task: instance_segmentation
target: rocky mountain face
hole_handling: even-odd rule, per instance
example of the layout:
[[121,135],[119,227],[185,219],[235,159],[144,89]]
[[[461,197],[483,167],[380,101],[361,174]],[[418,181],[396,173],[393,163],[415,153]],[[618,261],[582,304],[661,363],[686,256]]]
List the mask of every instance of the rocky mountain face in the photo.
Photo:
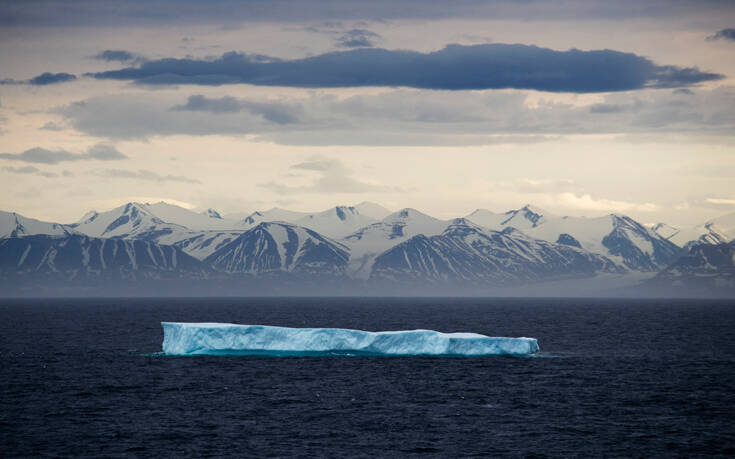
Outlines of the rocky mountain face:
[[291,273],[341,276],[345,274],[349,253],[348,248],[309,229],[284,223],[261,223],[256,227],[243,233],[238,237],[221,247],[203,261],[215,270],[230,273],[262,274],[267,273]]
[[735,296],[735,241],[727,243],[715,244],[702,243],[693,245],[686,254],[658,274],[647,285],[652,288],[666,289],[670,292],[679,291],[683,294],[720,294],[726,296]]
[[65,280],[110,278],[119,279],[159,278],[199,276],[208,271],[202,263],[175,247],[159,245],[150,241],[95,238],[77,234],[59,237],[44,235],[0,239],[0,271],[5,278],[12,278],[20,276],[35,276]]
[[66,236],[75,232],[73,226],[40,221],[35,219],[25,217],[17,213],[0,211],[0,238],[9,238],[40,235]]
[[647,272],[655,272],[667,266],[678,258],[682,252],[679,247],[652,230],[645,227],[628,216],[613,214],[597,218],[575,217],[561,217],[550,214],[543,210],[529,205],[521,209],[501,214],[494,214],[488,211],[478,210],[469,215],[467,219],[491,229],[500,230],[511,227],[524,231],[527,235],[537,239],[569,245],[608,257],[620,266],[629,270]]
[[730,242],[735,240],[735,213],[731,213],[707,221],[701,224],[690,227],[677,227],[663,223],[659,223],[653,226],[653,231],[680,247],[688,250],[693,246],[699,244],[721,244]]
[[[692,244],[688,253],[670,241],[678,229],[661,225],[649,229],[627,216],[613,214],[597,218],[559,217],[531,205],[501,214],[480,210],[463,219],[441,220],[409,208],[383,216],[385,209],[367,202],[354,207],[339,206],[314,214],[276,209],[257,214],[252,224],[222,215],[212,208],[200,213],[165,203],[148,204],[130,203],[106,212],[90,212],[75,224],[65,225],[30,219],[14,213],[0,212],[0,282],[9,290],[19,283],[31,288],[52,281],[73,283],[115,279],[125,282],[182,279],[180,286],[219,286],[206,291],[217,294],[224,285],[231,294],[241,294],[248,278],[249,288],[270,282],[274,295],[288,278],[312,286],[314,293],[321,293],[321,285],[344,286],[343,293],[374,292],[373,283],[432,285],[437,283],[474,286],[523,285],[550,281],[629,276],[647,278],[657,273],[658,286],[666,283],[730,285],[732,259],[727,257],[732,244]],[[706,228],[724,233],[728,218],[713,219]],[[257,221],[279,217],[282,221]],[[374,216],[362,215],[362,208]],[[348,290],[356,286],[365,290]]]
[[499,284],[532,281],[569,276],[591,276],[598,272],[623,273],[623,269],[604,256],[593,254],[572,246],[533,239],[518,231],[510,228],[500,231],[486,230],[464,219],[456,219],[441,235],[431,236],[417,235],[378,255],[373,265],[371,278],[404,281],[442,281],[474,284],[481,283]]

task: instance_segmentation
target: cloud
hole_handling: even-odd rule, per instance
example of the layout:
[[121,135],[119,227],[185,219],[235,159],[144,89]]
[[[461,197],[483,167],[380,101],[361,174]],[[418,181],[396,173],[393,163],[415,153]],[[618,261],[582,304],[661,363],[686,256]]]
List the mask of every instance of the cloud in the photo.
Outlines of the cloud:
[[42,74],[32,78],[28,80],[28,83],[32,85],[48,85],[67,82],[71,81],[76,80],[77,77],[75,75],[67,73],[54,73],[46,72]]
[[567,207],[581,210],[598,211],[606,211],[627,212],[631,211],[644,212],[651,212],[659,210],[659,206],[652,203],[640,203],[603,199],[595,199],[589,194],[578,195],[572,192],[560,193],[555,200],[560,204]]
[[697,208],[708,209],[715,209],[719,211],[724,211],[731,212],[735,207],[735,197],[726,197],[709,194],[691,197],[686,200],[679,203],[674,208],[679,211],[684,211]]
[[27,80],[4,79],[0,80],[0,85],[15,85],[28,84],[36,86],[44,86],[73,81],[77,79],[75,75],[67,73],[56,73],[46,72]]
[[264,183],[260,186],[281,195],[290,194],[313,193],[317,194],[342,193],[356,193],[401,191],[397,188],[393,188],[365,182],[354,178],[351,170],[346,168],[339,160],[317,156],[307,161],[292,165],[289,169],[312,171],[317,173],[318,177],[310,185],[296,186],[291,186],[273,182]]
[[33,166],[15,167],[6,166],[2,168],[3,171],[12,173],[17,174],[29,174],[36,175],[48,178],[53,178],[58,177],[58,174],[50,172],[42,171],[37,168]]
[[182,176],[170,175],[160,175],[154,172],[148,170],[140,169],[136,171],[119,169],[108,169],[98,172],[98,175],[105,177],[112,178],[130,179],[159,182],[177,182],[193,184],[201,184],[200,180]]
[[[402,89],[343,98],[316,93],[302,96],[265,100],[199,96],[184,98],[176,94],[143,92],[93,97],[55,110],[71,128],[94,137],[106,137],[114,141],[120,139],[144,139],[154,136],[181,135],[250,135],[252,140],[288,145],[366,145],[385,146],[498,145],[564,141],[564,135],[605,134],[626,135],[625,140],[685,137],[691,141],[717,137],[728,143],[735,133],[735,87],[723,87],[703,89],[689,95],[655,90],[603,95],[599,105],[574,105],[540,99],[531,106],[528,93],[517,91],[457,92]],[[591,107],[600,112],[591,116]]]
[[48,122],[38,129],[52,131],[61,131],[65,129],[64,127],[56,123],[52,122]]
[[714,34],[707,37],[707,41],[723,40],[730,41],[735,41],[735,28],[726,28],[720,30]]
[[339,37],[337,39],[338,46],[350,48],[367,47],[373,47],[381,37],[379,34],[365,29],[352,29],[345,32]]
[[607,114],[618,113],[624,111],[624,107],[620,105],[612,104],[595,104],[589,107],[590,113],[597,114]]
[[620,0],[613,2],[601,0],[525,1],[497,1],[455,0],[449,5],[445,2],[432,2],[424,0],[339,0],[272,0],[265,2],[261,0],[210,0],[204,9],[198,2],[175,0],[150,0],[143,2],[120,2],[114,3],[90,1],[71,2],[62,0],[45,0],[41,9],[36,2],[4,2],[0,24],[13,26],[102,27],[113,25],[128,25],[134,27],[164,25],[183,27],[198,24],[213,24],[217,26],[228,26],[242,23],[285,22],[301,23],[315,21],[330,21],[468,18],[474,20],[581,20],[589,18],[606,21],[630,18],[651,18],[662,19],[699,17],[704,12],[715,18],[728,17],[732,10],[730,2],[721,0],[679,1],[658,1]]
[[86,160],[96,160],[107,161],[127,159],[127,156],[118,151],[114,146],[106,144],[96,144],[89,148],[86,153],[80,154],[75,154],[62,150],[58,150],[54,151],[38,147],[32,148],[18,154],[6,153],[0,153],[0,159],[20,161],[29,163],[56,164],[63,162]]
[[715,198],[707,198],[706,201],[713,204],[735,206],[735,199]]
[[300,107],[293,105],[288,105],[276,102],[256,102],[237,99],[233,97],[227,96],[219,98],[208,98],[202,95],[192,95],[188,99],[186,104],[173,106],[171,109],[181,111],[199,111],[208,112],[216,114],[237,113],[245,110],[255,115],[262,116],[265,120],[280,124],[293,124],[299,122],[298,112],[301,111]]
[[122,50],[104,50],[93,56],[94,59],[101,60],[109,62],[119,62],[124,63],[137,60],[139,59],[139,56],[128,51]]
[[489,89],[528,89],[553,92],[588,93],[624,91],[648,88],[677,88],[720,79],[723,75],[701,71],[694,67],[660,66],[642,56],[610,50],[585,51],[574,49],[560,51],[528,45],[495,43],[465,46],[454,44],[435,52],[423,53],[413,51],[364,48],[328,53],[300,59],[286,60],[229,52],[211,60],[167,58],[145,62],[138,66],[88,74],[94,78],[132,81],[144,84],[186,84],[209,85],[242,84],[320,88],[381,86],[452,90]]
[[555,180],[543,179],[533,179],[524,178],[513,181],[508,187],[520,192],[527,193],[550,193],[567,192],[580,189],[580,186],[570,179]]

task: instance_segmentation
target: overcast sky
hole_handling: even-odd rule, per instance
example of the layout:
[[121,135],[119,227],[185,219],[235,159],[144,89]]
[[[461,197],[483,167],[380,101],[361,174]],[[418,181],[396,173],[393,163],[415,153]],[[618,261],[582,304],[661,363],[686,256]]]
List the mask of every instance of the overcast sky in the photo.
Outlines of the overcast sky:
[[72,222],[90,209],[105,210],[129,201],[167,201],[198,210],[213,207],[222,213],[264,210],[275,206],[312,212],[337,205],[374,201],[394,210],[409,206],[442,218],[464,216],[478,207],[502,212],[530,202],[555,214],[596,216],[612,212],[625,213],[645,223],[694,224],[735,210],[735,3],[728,1],[696,2],[526,1],[522,2],[320,1],[284,1],[148,1],[144,2],[48,1],[0,2],[0,209],[46,220]]

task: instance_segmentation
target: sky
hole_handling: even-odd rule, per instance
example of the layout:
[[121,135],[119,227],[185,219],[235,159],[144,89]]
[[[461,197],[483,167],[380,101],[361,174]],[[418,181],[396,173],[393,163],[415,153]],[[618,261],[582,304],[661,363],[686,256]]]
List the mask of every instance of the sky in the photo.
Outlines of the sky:
[[728,1],[454,1],[450,2],[394,1],[176,1],[162,0],[119,2],[30,0],[22,2],[0,1],[0,209],[44,220],[72,223],[91,209],[103,211],[130,201],[166,201],[196,210],[214,208],[226,215],[279,207],[308,212],[373,200],[394,211],[408,206],[441,218],[463,217],[478,208],[501,212],[530,203],[558,215],[597,216],[613,212],[629,215],[641,222],[693,225],[735,210],[735,3]]

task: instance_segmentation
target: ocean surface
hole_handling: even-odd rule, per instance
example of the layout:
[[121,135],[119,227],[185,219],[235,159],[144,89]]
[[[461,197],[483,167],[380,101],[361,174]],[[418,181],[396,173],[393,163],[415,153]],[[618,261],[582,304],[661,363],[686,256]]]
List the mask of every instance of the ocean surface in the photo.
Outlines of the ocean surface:
[[[735,455],[735,301],[535,299],[386,299],[352,298],[188,299],[114,299],[0,300],[0,456],[109,457],[293,456],[310,457],[475,456],[626,457]],[[464,331],[496,336],[537,337],[542,351],[537,357],[432,358],[428,357],[161,357],[162,321],[211,321],[303,327],[341,327],[375,331],[423,328],[447,332]]]

